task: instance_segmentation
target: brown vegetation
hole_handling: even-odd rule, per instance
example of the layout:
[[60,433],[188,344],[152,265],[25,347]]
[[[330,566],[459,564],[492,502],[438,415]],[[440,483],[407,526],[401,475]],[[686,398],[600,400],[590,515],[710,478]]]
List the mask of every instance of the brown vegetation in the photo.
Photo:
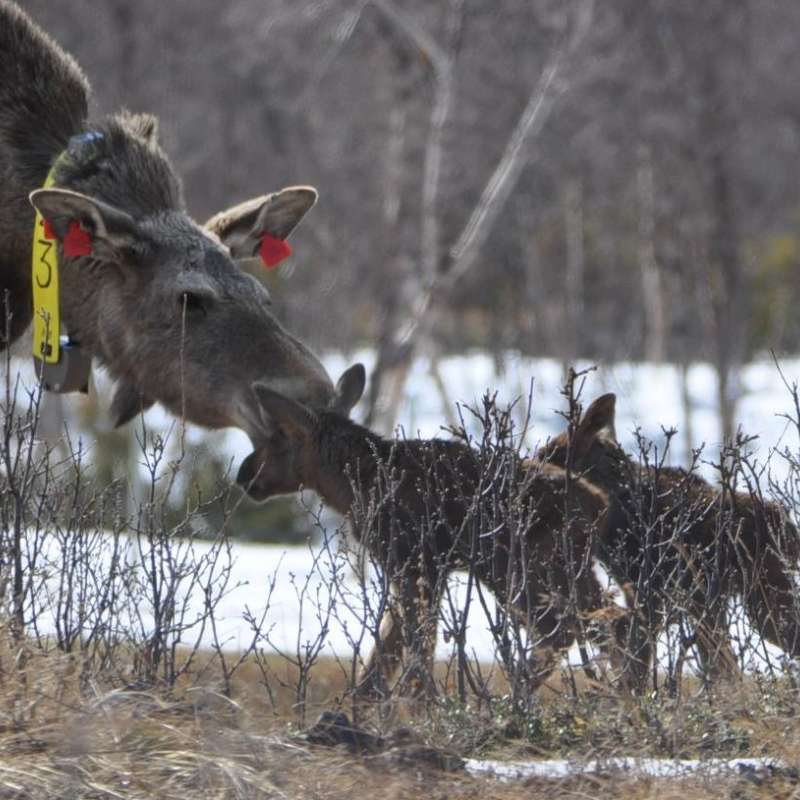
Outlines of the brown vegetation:
[[[247,662],[236,677],[230,699],[213,688],[222,675],[206,670],[204,684],[187,683],[169,693],[97,686],[88,694],[75,684],[69,658],[59,652],[33,652],[25,669],[4,670],[0,709],[0,796],[16,800],[114,798],[125,800],[182,800],[189,794],[225,799],[314,797],[323,800],[350,800],[366,791],[399,798],[424,795],[436,798],[578,798],[590,793],[610,798],[693,797],[700,798],[788,798],[796,796],[799,736],[792,690],[776,684],[768,688],[750,680],[737,692],[719,697],[703,711],[689,702],[632,705],[625,708],[584,693],[577,700],[556,684],[543,695],[539,738],[521,738],[501,716],[464,708],[458,715],[434,708],[403,722],[375,720],[366,727],[385,747],[330,745],[294,727],[290,691],[275,690],[288,711],[279,714],[266,701],[259,670]],[[464,770],[459,758],[486,757],[517,761],[568,755],[579,765],[585,759],[625,755],[694,757],[768,755],[790,767],[673,779],[608,772],[556,779],[502,780]],[[319,709],[325,709],[345,687],[344,673],[334,661],[321,661],[311,674],[319,690]],[[0,659],[4,666],[13,663],[14,652],[2,645]],[[29,707],[23,725],[14,709],[24,702]]]

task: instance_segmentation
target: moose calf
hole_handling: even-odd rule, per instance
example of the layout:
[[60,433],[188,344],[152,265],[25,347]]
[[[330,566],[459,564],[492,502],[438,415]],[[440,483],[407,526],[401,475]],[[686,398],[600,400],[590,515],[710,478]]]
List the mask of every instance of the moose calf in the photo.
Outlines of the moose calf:
[[[395,600],[381,621],[379,641],[382,653],[373,652],[366,660],[359,679],[360,690],[374,690],[395,672],[405,647],[418,677],[428,676],[435,643],[437,613],[447,576],[456,568],[467,568],[538,638],[532,661],[532,684],[536,686],[552,671],[557,653],[570,646],[581,633],[583,618],[602,609],[602,590],[591,568],[594,528],[604,529],[607,500],[604,493],[579,478],[570,480],[565,470],[546,464],[527,470],[517,460],[506,469],[487,469],[479,452],[456,440],[386,440],[346,418],[362,393],[365,379],[363,366],[356,365],[345,372],[336,387],[333,407],[318,413],[258,383],[253,387],[266,423],[264,435],[240,468],[237,480],[257,501],[309,487],[349,520],[353,535],[382,567]],[[600,630],[589,631],[595,642],[613,657],[611,642]]]
[[630,669],[641,686],[650,665],[652,640],[670,620],[669,608],[683,607],[696,624],[696,643],[703,668],[710,678],[738,674],[736,657],[732,649],[726,611],[729,599],[741,596],[752,623],[762,636],[794,657],[800,656],[800,624],[791,573],[800,555],[800,539],[784,508],[754,495],[718,491],[702,478],[680,469],[644,467],[632,461],[615,439],[615,394],[601,395],[590,405],[570,436],[566,431],[550,441],[537,455],[550,463],[571,469],[609,494],[609,519],[598,540],[598,555],[618,583],[630,587],[640,619],[644,619],[646,629],[635,636],[635,625],[631,625],[633,664]]

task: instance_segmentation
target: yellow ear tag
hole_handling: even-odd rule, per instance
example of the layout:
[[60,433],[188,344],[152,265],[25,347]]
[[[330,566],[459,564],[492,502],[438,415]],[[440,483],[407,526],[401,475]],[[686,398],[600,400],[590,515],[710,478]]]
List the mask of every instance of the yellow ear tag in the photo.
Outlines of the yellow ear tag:
[[[33,356],[47,363],[57,363],[59,359],[59,343],[60,329],[58,257],[55,239],[49,239],[45,234],[44,220],[37,209],[35,216],[35,224],[33,240],[32,274],[34,314],[33,321]],[[58,158],[46,179],[43,189],[53,186],[55,169],[59,160]]]

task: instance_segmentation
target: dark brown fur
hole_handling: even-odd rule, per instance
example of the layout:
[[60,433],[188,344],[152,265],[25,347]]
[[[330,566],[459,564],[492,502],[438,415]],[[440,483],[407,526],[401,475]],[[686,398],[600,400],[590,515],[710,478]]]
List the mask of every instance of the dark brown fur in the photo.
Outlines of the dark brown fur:
[[[342,413],[353,403],[345,403],[337,410],[315,413],[265,388],[255,388],[267,419],[275,425],[242,464],[237,480],[258,501],[307,487],[319,493],[331,506],[350,519],[353,534],[386,571],[398,604],[386,614],[381,629],[383,664],[379,667],[376,652],[367,659],[361,685],[372,685],[380,668],[387,679],[399,662],[403,646],[413,648],[412,663],[427,663],[432,656],[438,607],[447,575],[457,568],[467,568],[541,638],[535,661],[539,681],[550,673],[557,653],[571,645],[580,631],[580,617],[602,608],[601,590],[590,565],[594,526],[602,527],[607,503],[604,494],[580,479],[569,482],[565,471],[549,464],[526,470],[517,461],[497,470],[490,486],[478,453],[460,442],[436,440],[387,440],[348,420]],[[523,534],[515,534],[510,520],[516,512]],[[342,394],[352,370],[340,380],[337,392]],[[579,614],[568,598],[574,590]]]
[[[334,389],[319,361],[280,325],[271,312],[269,296],[261,284],[237,266],[233,258],[253,257],[264,232],[285,239],[315,201],[316,192],[300,186],[251,201],[216,216],[204,230],[186,214],[179,180],[157,142],[156,121],[151,116],[122,113],[91,122],[87,119],[89,86],[78,66],[12,2],[0,0],[0,306],[0,346],[19,337],[31,321],[31,253],[35,205],[52,224],[59,240],[74,220],[92,234],[93,256],[69,259],[62,254],[61,316],[67,333],[119,380],[112,411],[119,425],[156,400],[195,422],[212,427],[236,425],[253,434],[256,428],[244,401],[254,380],[262,380],[303,401],[324,406]],[[57,169],[54,189],[40,189],[54,161],[66,149],[69,157]],[[10,315],[7,320],[4,299],[7,295]]]
[[706,670],[712,675],[737,673],[736,658],[731,647],[725,607],[731,597],[742,597],[752,623],[762,636],[792,656],[800,656],[800,627],[791,574],[800,556],[800,538],[783,507],[750,494],[720,492],[699,476],[674,468],[644,468],[633,461],[616,442],[614,434],[615,396],[609,393],[591,403],[570,438],[566,431],[550,441],[538,455],[554,464],[570,468],[608,493],[610,500],[608,525],[599,543],[598,555],[618,582],[632,588],[640,614],[648,622],[649,632],[636,646],[639,672],[643,674],[650,662],[649,642],[668,621],[667,609],[684,605],[696,626],[697,645]]

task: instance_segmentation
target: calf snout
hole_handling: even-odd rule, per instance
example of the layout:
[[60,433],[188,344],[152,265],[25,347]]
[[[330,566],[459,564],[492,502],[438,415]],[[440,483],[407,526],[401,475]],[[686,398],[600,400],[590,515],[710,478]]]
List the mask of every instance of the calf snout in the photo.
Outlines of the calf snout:
[[264,501],[268,497],[258,485],[258,476],[260,472],[261,464],[256,452],[253,452],[243,461],[238,471],[236,479],[236,483],[247,492],[248,496],[257,501]]

